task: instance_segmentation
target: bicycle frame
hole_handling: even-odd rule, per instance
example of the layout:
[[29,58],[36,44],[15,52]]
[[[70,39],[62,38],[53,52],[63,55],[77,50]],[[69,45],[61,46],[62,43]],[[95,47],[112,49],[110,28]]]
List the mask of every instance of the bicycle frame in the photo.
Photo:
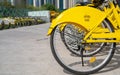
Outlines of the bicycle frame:
[[[49,29],[48,34],[49,35],[50,35],[53,29],[58,25],[60,25],[68,23],[69,25],[69,23],[74,24],[74,25],[79,27],[86,31],[87,33],[84,38],[84,42],[82,43],[86,43],[101,42],[120,42],[120,37],[119,35],[120,31],[119,26],[120,28],[120,21],[119,23],[120,17],[119,18],[120,14],[117,12],[120,12],[120,11],[119,7],[114,5],[113,3],[109,3],[110,7],[109,8],[107,7],[104,8],[104,11],[101,11],[98,9],[86,6],[74,7],[72,8],[67,10],[57,17],[52,23],[52,24]],[[100,27],[100,23],[106,18],[107,18],[113,26],[115,31],[113,32],[111,32],[107,29],[102,27]],[[114,40],[108,39],[110,38],[114,38],[117,40],[112,39]],[[63,25],[64,28],[65,25]],[[102,17],[99,17],[100,16]]]
[[[90,5],[83,6],[79,6],[71,8],[67,10],[62,13],[54,20],[53,21],[48,31],[48,35],[51,35],[50,40],[50,44],[53,55],[58,63],[66,70],[74,74],[86,75],[95,73],[96,72],[103,68],[109,63],[113,56],[115,52],[117,42],[120,42],[120,35],[119,37],[120,29],[120,21],[119,23],[120,17],[120,10],[118,6],[117,6],[115,2],[113,3],[109,1],[108,5],[104,6],[104,8],[99,8],[103,1],[99,4],[97,3],[101,1],[100,0],[98,1],[96,0],[93,5],[94,5],[94,7]],[[77,58],[72,56],[71,53],[78,57]],[[101,52],[103,53],[105,54],[101,54]],[[73,62],[70,60],[74,60]],[[81,57],[81,61],[80,59]]]
[[[108,31],[108,30],[104,28],[104,29],[97,26],[99,25],[94,26],[96,27],[94,28],[85,36],[84,41],[85,39],[87,43],[94,42],[120,42],[120,35],[119,37],[120,31],[120,27],[119,29],[120,25],[120,20],[119,22],[120,18],[120,16],[119,18],[120,14],[117,12],[120,12],[120,10],[118,4],[115,8],[115,5],[112,3],[110,3],[110,8],[104,8],[104,10],[106,14],[106,18],[110,21],[114,28],[114,32],[112,33]],[[93,37],[89,40],[87,40],[87,39],[91,34],[92,36],[90,37]],[[117,40],[112,40],[110,39],[109,41],[109,38],[114,38]],[[100,32],[96,34],[93,34],[97,32]],[[93,38],[96,39],[98,40],[93,40]],[[102,40],[100,39],[105,39],[103,40]],[[108,40],[104,40],[106,39]]]

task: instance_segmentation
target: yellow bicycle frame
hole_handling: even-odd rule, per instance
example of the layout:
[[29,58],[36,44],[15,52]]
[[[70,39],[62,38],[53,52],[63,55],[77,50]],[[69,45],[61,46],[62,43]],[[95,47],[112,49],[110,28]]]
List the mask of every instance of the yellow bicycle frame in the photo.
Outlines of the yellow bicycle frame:
[[[114,27],[114,32],[111,33],[112,32],[106,31],[106,29],[103,29],[103,28],[101,29],[97,27],[96,28],[91,30],[89,33],[85,36],[84,40],[86,40],[88,44],[88,42],[120,42],[120,36],[119,35],[120,34],[120,28],[119,27],[120,27],[120,14],[118,12],[120,12],[119,6],[116,6],[116,8],[113,3],[110,3],[110,8],[107,8],[107,9],[106,8],[104,10],[107,16],[106,17],[110,22],[113,26]],[[99,34],[94,34],[93,32],[97,32],[97,31],[102,30],[101,32],[99,32]],[[91,35],[92,39],[87,40],[87,39]],[[116,40],[112,40],[110,38],[115,38]],[[93,40],[93,37],[94,39],[100,39],[100,40]],[[101,40],[101,39],[104,39],[104,40]],[[97,31],[95,29],[97,29]],[[105,39],[107,39],[106,41]],[[110,39],[110,40],[109,40]]]
[[[120,18],[118,12],[120,12],[120,10],[118,6],[116,8],[113,3],[110,3],[110,7],[108,8],[104,8],[104,11],[102,11],[98,9],[91,7],[86,6],[74,7],[67,10],[60,14],[52,23],[48,31],[48,35],[50,35],[53,30],[57,25],[61,25],[64,24],[64,25],[68,23],[73,24],[76,26],[80,27],[81,28],[87,32],[88,32],[84,38],[85,43],[101,42],[120,42],[120,37],[119,35],[120,31],[119,26],[120,28],[120,20],[119,22]],[[111,32],[106,28],[100,27],[101,22],[105,19],[106,18],[107,18],[113,26],[115,30],[115,32]],[[115,39],[111,40],[111,38],[116,38],[116,41]]]

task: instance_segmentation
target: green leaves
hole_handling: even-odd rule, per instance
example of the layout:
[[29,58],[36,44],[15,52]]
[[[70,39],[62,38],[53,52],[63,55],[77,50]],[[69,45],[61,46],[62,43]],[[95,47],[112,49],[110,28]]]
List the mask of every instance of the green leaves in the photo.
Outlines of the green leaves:
[[58,11],[58,10],[54,5],[50,4],[47,4],[43,5],[39,8],[42,10],[47,10],[54,11]]

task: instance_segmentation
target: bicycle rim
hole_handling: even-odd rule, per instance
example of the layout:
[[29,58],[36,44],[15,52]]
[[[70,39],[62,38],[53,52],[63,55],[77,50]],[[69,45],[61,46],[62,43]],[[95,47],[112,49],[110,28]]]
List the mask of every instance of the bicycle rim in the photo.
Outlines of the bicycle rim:
[[[83,60],[81,57],[77,56],[72,56],[71,53],[66,47],[61,38],[60,33],[59,26],[57,26],[52,33],[50,41],[51,47],[52,52],[55,58],[60,65],[65,69],[72,73],[79,74],[91,74],[96,72],[103,68],[104,66],[108,64],[108,63],[111,59],[114,53],[114,51],[115,43],[105,43],[108,45],[103,46],[102,51],[98,53],[93,56],[88,57],[84,57]],[[106,22],[107,26],[110,31],[113,32],[113,30],[111,26],[108,24],[110,24],[107,20]]]

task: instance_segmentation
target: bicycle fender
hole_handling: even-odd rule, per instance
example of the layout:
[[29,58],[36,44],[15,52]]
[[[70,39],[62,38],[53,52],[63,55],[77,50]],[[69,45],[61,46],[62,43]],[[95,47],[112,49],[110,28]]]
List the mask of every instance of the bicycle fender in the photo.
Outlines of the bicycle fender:
[[88,31],[89,31],[94,27],[97,25],[99,25],[106,17],[106,16],[105,12],[103,12],[98,9],[91,7],[85,6],[82,6],[78,7],[74,7],[67,10],[62,13],[55,19],[53,21],[49,29],[47,34],[50,35],[54,28],[58,25],[63,24],[68,24],[66,23],[73,24],[79,26]]

